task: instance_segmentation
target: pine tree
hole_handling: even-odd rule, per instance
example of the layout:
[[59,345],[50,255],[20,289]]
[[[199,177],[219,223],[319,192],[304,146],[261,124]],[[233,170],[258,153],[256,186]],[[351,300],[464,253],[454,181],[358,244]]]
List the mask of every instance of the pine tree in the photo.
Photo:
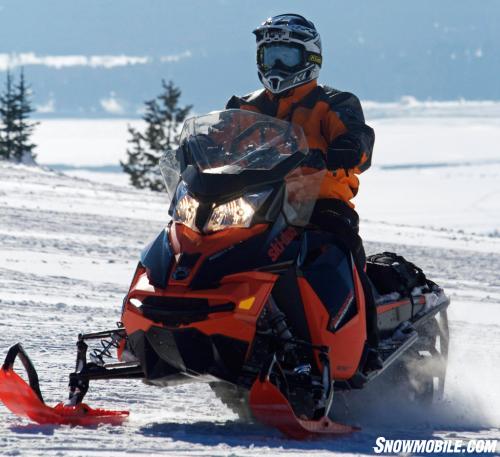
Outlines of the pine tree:
[[127,142],[132,146],[127,151],[127,163],[120,162],[124,172],[128,173],[132,185],[137,188],[142,188],[149,187],[147,184],[147,167],[144,160],[146,152],[145,147],[144,149],[145,140],[143,135],[131,126],[128,126],[128,131],[131,137]]
[[14,135],[14,157],[16,161],[26,163],[34,163],[36,156],[34,152],[35,144],[31,142],[31,137],[37,123],[27,121],[34,110],[31,105],[30,94],[30,89],[26,84],[25,78],[23,69],[21,70],[20,79],[16,89],[15,95],[17,104],[16,121]]
[[164,152],[175,147],[178,143],[179,128],[191,110],[191,105],[183,107],[178,106],[181,93],[180,89],[176,87],[172,81],[168,82],[162,81],[162,93],[154,99],[145,102],[145,112],[142,119],[147,123],[145,131],[141,132],[130,126],[128,127],[130,147],[127,151],[127,162],[120,162],[124,172],[129,174],[131,184],[138,188],[148,188],[154,191],[164,190],[164,184],[158,166],[159,161]]
[[30,114],[34,111],[31,105],[30,96],[30,90],[26,83],[23,70],[21,71],[19,83],[15,86],[10,70],[7,74],[5,88],[4,92],[0,94],[0,158],[9,159],[25,163],[34,163],[35,156],[34,151],[35,146],[30,140],[34,129],[37,124],[28,121]]
[[0,94],[0,157],[4,159],[9,159],[13,158],[15,149],[15,143],[14,139],[15,131],[15,123],[17,115],[17,108],[16,97],[10,71],[7,71],[6,77],[5,88],[4,92]]

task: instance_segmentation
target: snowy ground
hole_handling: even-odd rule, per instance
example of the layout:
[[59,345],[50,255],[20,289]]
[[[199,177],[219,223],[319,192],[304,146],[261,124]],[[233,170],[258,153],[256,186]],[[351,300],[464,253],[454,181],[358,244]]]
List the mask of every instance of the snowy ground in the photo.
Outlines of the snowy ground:
[[[440,112],[432,105],[417,106],[419,117],[383,118],[368,118],[377,135],[372,169],[361,177],[360,193],[355,201],[361,214],[368,220],[379,223],[404,224],[429,228],[463,230],[472,233],[500,236],[500,133],[500,107],[493,105],[497,109],[488,117],[466,117],[467,110],[480,109],[474,105],[438,105]],[[40,145],[37,150],[39,163],[50,166],[69,175],[117,184],[127,184],[127,176],[119,172],[119,160],[124,160],[127,146],[127,125],[141,127],[140,121],[108,120],[44,120],[36,131],[35,142]],[[422,117],[425,110],[435,114],[445,114],[449,117]],[[380,117],[380,104],[373,113]],[[381,231],[383,228],[373,226],[373,230]],[[386,112],[391,113],[391,109],[384,105]]]
[[[362,427],[362,431],[352,437],[300,443],[283,438],[278,432],[256,425],[240,425],[204,384],[162,389],[148,387],[139,382],[94,383],[87,398],[91,405],[131,410],[131,418],[124,426],[93,429],[35,426],[13,417],[0,405],[0,455],[54,456],[165,455],[251,456],[256,455],[370,455],[377,436],[404,438],[500,438],[500,246],[500,156],[497,144],[500,139],[500,119],[460,118],[376,119],[377,145],[374,168],[363,177],[357,207],[363,217],[363,232],[368,252],[396,250],[424,268],[430,277],[445,287],[452,299],[450,314],[452,340],[446,398],[431,411],[408,410],[408,405],[379,405],[371,398],[361,411],[355,407],[344,414]],[[142,245],[160,230],[168,218],[165,196],[109,184],[125,182],[120,174],[85,171],[85,176],[103,181],[99,183],[81,179],[82,170],[70,172],[81,177],[0,163],[0,307],[0,358],[13,342],[22,341],[38,368],[45,400],[52,404],[65,397],[67,374],[73,370],[76,335],[80,332],[113,327]],[[92,166],[115,165],[126,144],[125,121],[49,121],[40,126],[38,136],[40,163]]]

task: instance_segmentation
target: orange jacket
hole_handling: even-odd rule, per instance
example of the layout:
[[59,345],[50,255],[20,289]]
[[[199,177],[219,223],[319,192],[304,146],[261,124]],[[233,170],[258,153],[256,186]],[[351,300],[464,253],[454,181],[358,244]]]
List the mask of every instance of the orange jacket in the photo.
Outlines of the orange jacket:
[[328,147],[338,136],[348,134],[356,138],[361,145],[362,151],[361,157],[358,165],[350,170],[338,169],[327,173],[322,183],[319,198],[333,198],[342,200],[354,207],[350,200],[358,193],[359,181],[356,175],[361,173],[370,167],[373,147],[375,138],[373,129],[366,125],[361,105],[357,97],[351,93],[343,92],[324,86],[319,86],[315,80],[298,87],[285,96],[276,97],[264,89],[256,91],[244,97],[233,96],[226,105],[226,109],[245,109],[287,120],[299,125],[303,128],[310,150],[320,150],[323,154],[327,153]]

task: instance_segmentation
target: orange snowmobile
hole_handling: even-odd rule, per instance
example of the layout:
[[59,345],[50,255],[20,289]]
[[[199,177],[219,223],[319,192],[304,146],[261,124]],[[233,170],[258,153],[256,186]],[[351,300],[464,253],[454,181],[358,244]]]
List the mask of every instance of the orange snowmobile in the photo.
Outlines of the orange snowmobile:
[[[379,331],[382,339],[377,353],[384,365],[375,370],[368,368],[367,331],[364,292],[352,256],[333,234],[312,226],[309,222],[325,169],[323,162],[311,159],[302,129],[290,123],[250,111],[228,110],[188,119],[183,128],[179,150],[166,152],[159,165],[171,198],[170,223],[143,252],[124,301],[119,326],[113,330],[78,336],[76,371],[70,375],[68,401],[53,408],[44,404],[34,367],[19,343],[10,349],[0,374],[0,399],[15,413],[41,423],[91,424],[122,421],[128,412],[95,410],[82,403],[91,380],[116,379],[141,379],[152,385],[167,386],[190,382],[207,382],[223,402],[242,415],[248,414],[292,437],[301,439],[318,434],[346,434],[356,428],[333,421],[332,401],[337,391],[359,389],[390,368],[398,371],[400,383],[413,376],[411,367],[429,365],[416,391],[413,381],[406,384],[413,396],[427,402],[444,389],[448,340],[446,313],[449,301],[441,288],[426,278],[422,271],[398,255],[386,253],[370,257],[366,268],[376,295]],[[28,372],[29,386],[12,369],[18,355]],[[87,350],[91,340],[102,340],[91,352],[87,361]],[[112,348],[116,348],[119,361],[108,363]]]

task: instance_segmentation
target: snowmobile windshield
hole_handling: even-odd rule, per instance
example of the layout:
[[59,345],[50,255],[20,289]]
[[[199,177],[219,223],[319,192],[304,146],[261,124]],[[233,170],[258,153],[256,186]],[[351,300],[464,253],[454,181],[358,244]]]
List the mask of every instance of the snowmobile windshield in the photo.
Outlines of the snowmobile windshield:
[[[182,184],[183,192],[188,194],[183,204],[189,200],[192,215],[196,213],[197,196],[204,200],[223,201],[226,195],[236,195],[239,190],[265,183],[285,181],[286,196],[284,210],[289,221],[295,225],[306,225],[318,194],[324,171],[322,167],[305,165],[310,160],[308,144],[301,126],[272,117],[246,110],[231,109],[211,113],[186,120],[180,138],[180,147],[175,151],[166,151],[160,162],[160,167],[170,198],[175,202],[181,198],[178,185]],[[189,167],[193,167],[201,177],[196,186],[182,182],[181,177]]]
[[181,134],[180,143],[187,151],[191,163],[204,173],[219,174],[237,174],[244,170],[270,170],[293,154],[307,155],[308,146],[302,130],[299,126],[268,116],[246,110],[226,110],[188,119],[185,123]]

